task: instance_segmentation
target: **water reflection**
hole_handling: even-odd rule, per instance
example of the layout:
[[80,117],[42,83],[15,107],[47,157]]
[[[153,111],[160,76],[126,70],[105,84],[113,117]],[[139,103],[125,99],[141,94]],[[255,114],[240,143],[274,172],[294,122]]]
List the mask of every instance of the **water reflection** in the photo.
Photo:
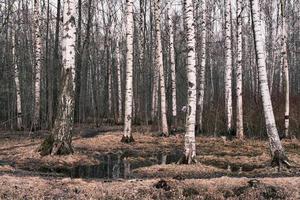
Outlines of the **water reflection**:
[[131,170],[136,168],[143,167],[159,164],[164,165],[177,162],[180,154],[176,154],[158,153],[144,158],[142,157],[134,157],[124,156],[124,154],[118,153],[116,154],[109,154],[99,157],[100,164],[96,165],[86,165],[76,166],[68,170],[67,175],[73,178],[107,178],[105,179],[131,178]]

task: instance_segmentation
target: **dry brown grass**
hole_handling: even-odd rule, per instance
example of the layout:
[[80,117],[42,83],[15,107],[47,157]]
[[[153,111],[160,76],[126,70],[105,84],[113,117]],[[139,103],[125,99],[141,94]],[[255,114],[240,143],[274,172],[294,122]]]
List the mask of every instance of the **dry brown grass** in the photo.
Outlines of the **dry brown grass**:
[[[80,165],[93,165],[102,162],[96,157],[110,153],[116,153],[125,154],[131,163],[144,162],[158,152],[175,152],[179,154],[183,148],[183,136],[179,135],[166,138],[154,137],[149,133],[142,134],[134,133],[135,143],[129,144],[121,144],[121,131],[100,132],[93,137],[85,138],[80,136],[81,130],[74,138],[73,144],[75,152],[73,155],[56,157],[50,156],[42,157],[38,154],[37,149],[42,140],[41,138],[30,138],[23,136],[9,137],[0,141],[0,161],[5,161],[5,165],[0,163],[0,199],[39,199],[43,198],[50,199],[62,198],[67,199],[188,199],[255,199],[260,196],[282,198],[281,193],[285,199],[299,199],[300,175],[299,167],[279,173],[275,169],[270,167],[270,157],[268,153],[268,141],[251,140],[241,141],[224,141],[219,138],[197,137],[197,157],[198,163],[194,165],[178,165],[174,164],[143,167],[132,170],[131,175],[135,180],[118,179],[120,181],[105,182],[101,180],[60,178],[54,174],[42,174],[31,171],[44,167],[70,167]],[[300,141],[284,141],[284,145],[293,166],[300,166]],[[153,186],[160,178],[164,178],[171,188],[170,192],[162,189],[157,189]],[[250,187],[248,182],[251,177],[266,177],[259,178],[260,184],[256,187]],[[20,168],[30,170],[26,171],[20,170]],[[237,171],[241,167],[243,171]]]

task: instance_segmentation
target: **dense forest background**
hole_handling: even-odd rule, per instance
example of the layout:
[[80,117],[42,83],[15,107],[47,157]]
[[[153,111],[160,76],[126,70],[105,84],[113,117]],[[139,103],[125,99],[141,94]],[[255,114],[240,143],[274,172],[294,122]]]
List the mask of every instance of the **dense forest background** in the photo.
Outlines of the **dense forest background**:
[[[112,124],[121,122],[119,118],[124,112],[124,106],[120,105],[118,98],[118,93],[121,88],[121,104],[124,103],[126,57],[125,12],[125,2],[118,0],[88,0],[84,1],[78,0],[78,10],[76,53],[76,88],[75,123],[92,123],[98,125],[107,122]],[[4,0],[0,4],[0,122],[1,129],[15,129],[17,125],[17,98],[14,65],[18,66],[22,109],[21,114],[23,128],[30,129],[34,120],[34,107],[36,70],[35,29],[34,7],[32,2],[27,0]],[[135,1],[134,6],[134,54],[133,58],[134,68],[134,84],[133,123],[143,125],[152,124],[160,126],[158,122],[160,118],[160,104],[153,101],[154,88],[157,81],[155,73],[155,41],[154,10],[152,1]],[[226,121],[224,105],[225,41],[224,1],[212,1],[207,2],[206,17],[207,36],[205,88],[203,118],[203,132],[210,135],[219,134],[226,131]],[[62,9],[60,0],[56,1],[45,0],[40,3],[39,33],[41,38],[40,67],[40,105],[38,122],[41,128],[48,129],[52,127],[56,112],[60,82],[60,76],[62,52],[60,44],[62,24]],[[186,49],[185,45],[186,39],[185,27],[183,23],[182,6],[182,1],[172,1],[170,7],[167,1],[162,1],[161,12],[161,26],[163,58],[165,76],[168,123],[172,124],[172,91],[168,18],[173,22],[176,71],[178,125],[184,126],[185,113],[181,109],[187,104]],[[281,56],[282,34],[281,1],[262,0],[260,13],[264,36],[268,77],[276,121],[281,134],[284,129],[285,87]],[[242,6],[243,68],[244,132],[246,136],[265,137],[264,119],[259,89],[258,76],[255,53],[249,2],[245,1]],[[287,33],[287,55],[290,77],[290,133],[299,136],[300,126],[300,6],[299,0],[285,0],[285,13]],[[201,19],[202,13],[201,2],[196,1],[194,5],[196,40],[197,69],[199,69],[201,52]],[[232,3],[231,14],[232,31],[233,88],[235,88],[235,74],[237,55],[236,23],[237,17],[235,3]],[[236,108],[236,93],[233,89],[233,107]],[[118,66],[120,67],[121,79],[118,81]],[[145,56],[141,63],[140,56],[142,51]],[[157,115],[152,114],[157,111]]]

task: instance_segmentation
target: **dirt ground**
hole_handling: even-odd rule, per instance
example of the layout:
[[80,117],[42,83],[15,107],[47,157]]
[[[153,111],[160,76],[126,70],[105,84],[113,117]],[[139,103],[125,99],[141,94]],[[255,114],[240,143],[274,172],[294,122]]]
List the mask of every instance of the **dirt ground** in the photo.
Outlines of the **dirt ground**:
[[277,168],[271,168],[267,141],[252,140],[240,141],[225,141],[221,138],[197,137],[197,157],[198,163],[190,166],[176,164],[182,154],[184,135],[179,133],[168,138],[163,138],[142,128],[135,127],[134,137],[135,142],[131,144],[120,143],[122,127],[114,127],[104,127],[96,129],[88,127],[76,128],[73,142],[75,153],[72,155],[55,157],[51,156],[41,157],[37,150],[43,139],[49,133],[42,131],[33,134],[26,132],[0,132],[0,199],[300,199],[300,142],[296,140],[283,142],[285,148],[292,167],[278,172]]

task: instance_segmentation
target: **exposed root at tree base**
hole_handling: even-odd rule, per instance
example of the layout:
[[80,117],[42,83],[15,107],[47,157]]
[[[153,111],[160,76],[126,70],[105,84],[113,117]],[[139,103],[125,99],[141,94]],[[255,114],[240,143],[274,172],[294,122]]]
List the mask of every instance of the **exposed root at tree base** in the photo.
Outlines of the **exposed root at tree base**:
[[71,144],[66,141],[56,141],[58,142],[54,142],[52,150],[51,155],[66,155],[73,154],[74,152],[72,147]]
[[121,140],[122,143],[131,143],[136,141],[134,140],[132,134],[130,137],[126,136],[123,135],[122,139]]
[[272,167],[278,167],[278,171],[281,171],[282,167],[285,167],[290,168],[291,166],[290,162],[289,164],[289,159],[287,157],[284,153],[283,151],[276,150],[274,153],[274,155],[271,163]]
[[41,156],[52,155],[66,155],[74,153],[71,144],[65,141],[55,141],[53,135],[50,135],[45,139],[41,145],[38,150]]
[[162,136],[160,137],[169,137],[171,135],[168,133],[163,133],[163,131],[160,135]]
[[54,142],[54,138],[53,135],[49,135],[43,142],[40,146],[39,145],[38,151],[42,157],[43,156],[50,155],[51,153]]

